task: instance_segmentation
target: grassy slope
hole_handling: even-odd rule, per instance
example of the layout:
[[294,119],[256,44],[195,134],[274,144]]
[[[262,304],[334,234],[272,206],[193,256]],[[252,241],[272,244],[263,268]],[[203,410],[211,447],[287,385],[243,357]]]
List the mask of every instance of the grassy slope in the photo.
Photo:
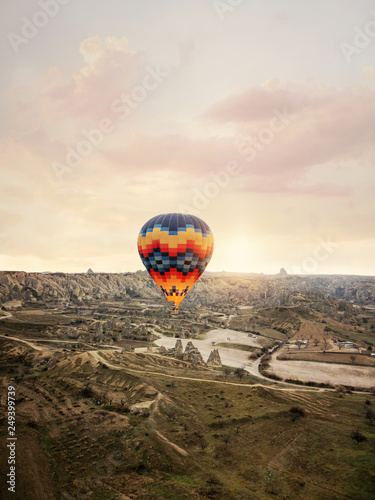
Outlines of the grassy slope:
[[[35,384],[30,377],[16,383],[21,400],[17,407],[19,425],[18,444],[29,435],[39,440],[40,448],[48,459],[51,477],[58,495],[64,492],[76,498],[82,498],[90,492],[93,499],[118,499],[121,492],[138,499],[243,498],[352,498],[371,499],[375,486],[375,425],[370,425],[365,418],[366,408],[375,406],[375,399],[370,397],[371,405],[364,405],[369,396],[353,394],[340,398],[337,393],[291,392],[260,388],[242,387],[178,380],[171,384],[171,379],[149,375],[129,374],[91,365],[72,356],[67,363],[37,374]],[[122,398],[127,405],[154,399],[158,393],[160,398],[154,407],[141,413],[124,413],[117,407]],[[123,358],[126,365],[141,368],[148,364],[146,356],[128,355]],[[306,408],[306,416],[292,423],[289,410],[293,404]],[[82,389],[88,380],[96,398],[105,401],[103,406],[94,404],[92,398],[83,397]],[[176,374],[199,377],[199,371],[175,364],[173,370]],[[349,436],[357,427],[368,440],[357,445]],[[30,461],[19,464],[20,481],[30,473]],[[38,422],[35,428],[26,425],[31,417]],[[187,452],[187,456],[176,450],[172,443]],[[22,498],[32,498],[26,489]],[[156,371],[168,369],[160,365]]]

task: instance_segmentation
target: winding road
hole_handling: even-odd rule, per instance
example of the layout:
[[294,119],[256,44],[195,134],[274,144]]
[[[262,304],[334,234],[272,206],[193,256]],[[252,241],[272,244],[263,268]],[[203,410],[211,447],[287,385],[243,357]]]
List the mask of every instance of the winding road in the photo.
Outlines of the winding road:
[[[213,349],[218,349],[223,365],[238,368],[242,368],[252,375],[273,385],[269,387],[287,390],[301,390],[312,391],[316,388],[300,387],[280,381],[274,381],[262,375],[259,371],[260,358],[254,360],[249,358],[249,352],[231,348],[230,344],[242,344],[258,348],[262,347],[262,339],[258,337],[253,337],[244,332],[225,329],[215,329],[205,334],[204,339],[180,339],[184,349],[191,340],[201,353],[206,362]],[[288,362],[275,359],[278,353],[276,352],[271,355],[270,372],[285,378],[297,379],[303,382],[310,381],[328,383],[332,385],[347,385],[368,388],[375,386],[375,369],[370,367],[363,367],[315,362],[295,361]],[[44,346],[37,345],[38,342],[46,342],[58,344],[82,344],[92,348],[92,346],[81,341],[49,339],[24,339],[12,336],[0,334],[0,338],[21,342],[38,351],[49,350]],[[114,365],[104,361],[110,368],[116,370],[124,370],[140,374],[144,373],[173,378],[241,386],[245,384],[214,380],[200,379],[171,375],[145,370],[136,370]],[[159,346],[163,346],[168,349],[174,347],[177,339],[173,337],[166,336],[154,330],[154,334],[159,338],[154,343]],[[100,345],[106,348],[103,352],[120,352],[122,348],[111,345]],[[98,361],[104,362],[99,354],[100,350],[95,349],[87,351]],[[146,353],[146,348],[136,348],[135,353]],[[7,312],[0,320],[9,319],[13,315]],[[252,387],[265,384],[246,384]],[[228,347],[216,346],[225,343]]]

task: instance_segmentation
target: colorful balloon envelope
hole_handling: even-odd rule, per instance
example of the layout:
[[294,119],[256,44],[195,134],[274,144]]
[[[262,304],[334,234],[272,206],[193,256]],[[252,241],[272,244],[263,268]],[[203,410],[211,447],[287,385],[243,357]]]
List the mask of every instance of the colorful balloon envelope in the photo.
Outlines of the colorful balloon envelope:
[[212,256],[214,243],[212,232],[207,224],[197,216],[175,213],[169,213],[156,216],[149,220],[142,228],[138,237],[138,250],[143,263],[152,278],[164,294],[168,301],[174,302],[176,309],[203,273]]

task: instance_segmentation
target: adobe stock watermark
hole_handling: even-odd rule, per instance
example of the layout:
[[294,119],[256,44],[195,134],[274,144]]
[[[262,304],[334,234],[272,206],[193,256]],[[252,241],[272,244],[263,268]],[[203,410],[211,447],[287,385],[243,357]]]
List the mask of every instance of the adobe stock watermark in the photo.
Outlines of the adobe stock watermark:
[[40,30],[48,24],[51,18],[54,18],[60,11],[61,6],[67,5],[72,0],[40,0],[38,3],[42,10],[38,10],[32,15],[30,19],[24,16],[21,19],[21,26],[20,33],[10,32],[6,35],[15,53],[19,53],[20,47],[28,44],[32,39],[36,37]]
[[255,136],[243,137],[238,141],[236,148],[239,154],[245,157],[245,161],[252,162],[257,157],[260,152],[264,151],[267,146],[275,139],[276,135],[284,131],[286,128],[297,115],[288,113],[285,105],[282,112],[274,107],[273,111],[274,115],[269,121],[268,125],[258,130]]
[[361,28],[357,26],[354,27],[354,35],[352,43],[344,42],[344,41],[340,43],[340,47],[343,55],[348,63],[350,63],[353,55],[357,55],[361,53],[372,41],[375,37],[375,11],[371,11],[370,14],[374,19],[370,20]]
[[233,12],[237,6],[241,5],[243,2],[243,0],[213,0],[212,4],[214,8],[216,13],[221,21],[223,21],[226,15]]
[[154,91],[164,80],[170,73],[163,70],[158,64],[156,67],[147,66],[143,77],[140,84],[133,86],[129,93],[124,93],[110,103],[110,109],[116,116],[116,120],[104,116],[95,129],[81,129],[82,138],[73,147],[72,145],[66,146],[65,162],[52,162],[51,167],[60,183],[65,175],[72,172],[81,163],[83,159],[91,155],[95,149],[103,144],[105,137],[112,133],[116,130],[116,124],[126,118],[146,100],[150,93]]
[[230,183],[233,178],[239,175],[242,171],[242,167],[238,161],[234,160],[229,160],[224,168],[216,172],[211,172],[209,175],[210,181],[206,182],[202,188],[193,188],[192,205],[180,204],[178,209],[182,213],[186,213],[194,215],[198,215],[200,211],[207,207],[212,199],[216,198]]
[[317,244],[312,254],[304,259],[300,266],[293,266],[290,272],[290,274],[304,275],[309,274],[316,274],[319,268],[319,264],[325,261],[331,257],[340,245],[332,241],[328,235],[325,240],[321,238],[317,238]]
[[[210,179],[201,189],[193,187],[192,205],[181,204],[178,209],[183,213],[191,213],[194,215],[198,215],[200,211],[206,208],[212,200],[221,194],[224,189],[226,189],[234,177],[238,176],[244,169],[239,160],[231,159],[224,168],[214,173],[209,174]],[[270,120],[267,126],[260,129],[254,137],[239,138],[236,142],[236,152],[240,154],[248,162],[252,162],[257,156],[261,152],[274,140],[275,136],[283,131],[297,115],[288,113],[285,105],[282,111],[273,108],[274,115]]]

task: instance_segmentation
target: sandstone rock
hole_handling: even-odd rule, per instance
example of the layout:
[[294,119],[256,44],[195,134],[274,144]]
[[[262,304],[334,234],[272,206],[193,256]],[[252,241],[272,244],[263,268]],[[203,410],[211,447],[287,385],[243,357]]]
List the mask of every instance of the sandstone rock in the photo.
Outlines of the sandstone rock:
[[101,322],[97,322],[95,325],[95,333],[99,335],[103,334],[103,324]]
[[207,366],[216,367],[221,367],[222,365],[221,359],[220,356],[218,349],[214,349],[210,354],[208,359],[207,362]]
[[7,311],[14,311],[22,309],[22,302],[19,300],[13,300],[3,304],[3,309]]
[[179,338],[176,342],[175,347],[175,354],[177,358],[182,358],[183,356],[184,351],[183,350],[182,342]]
[[[317,276],[287,275],[281,268],[281,272],[273,276],[253,275],[246,277],[246,287],[242,278],[234,274],[225,274],[207,278],[203,277],[195,286],[194,293],[189,300],[193,311],[203,306],[216,308],[249,304],[257,306],[268,307],[292,306],[299,305],[301,301],[296,295],[297,291],[309,299],[312,293],[322,292],[326,297],[355,301],[359,304],[372,306],[375,300],[375,277],[327,276]],[[79,274],[53,273],[31,273],[8,271],[0,271],[0,305],[17,299],[23,303],[60,303],[72,305],[87,303],[92,299],[103,300],[116,298],[134,297],[161,300],[160,290],[154,284],[146,272],[140,273],[111,274],[107,273]],[[326,299],[316,300],[318,310],[336,307],[336,305],[327,303]],[[190,337],[194,333],[193,324],[189,329]],[[188,333],[184,332],[187,338]]]
[[197,348],[195,347],[191,341],[189,341],[186,346],[185,350],[183,354],[183,360],[186,361],[190,362],[195,365],[200,365],[204,366],[205,364],[201,354]]
[[189,360],[193,365],[198,366],[204,366],[206,365],[200,352],[197,350],[196,352],[192,352],[189,357]]

